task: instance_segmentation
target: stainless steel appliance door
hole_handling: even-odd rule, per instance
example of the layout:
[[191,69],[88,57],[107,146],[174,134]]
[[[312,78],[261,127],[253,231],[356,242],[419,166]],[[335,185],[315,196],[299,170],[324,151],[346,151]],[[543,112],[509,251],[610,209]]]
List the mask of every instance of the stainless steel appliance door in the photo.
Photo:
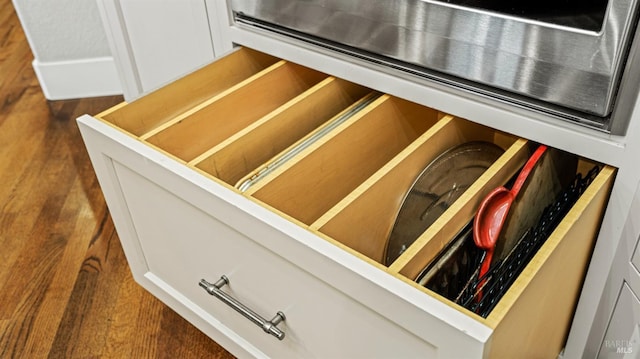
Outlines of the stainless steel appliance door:
[[638,0],[611,0],[605,12],[601,30],[597,31],[575,28],[431,0],[230,0],[233,11],[244,16],[382,56],[514,93],[534,99],[605,118],[611,111],[628,44],[634,25],[634,15]]

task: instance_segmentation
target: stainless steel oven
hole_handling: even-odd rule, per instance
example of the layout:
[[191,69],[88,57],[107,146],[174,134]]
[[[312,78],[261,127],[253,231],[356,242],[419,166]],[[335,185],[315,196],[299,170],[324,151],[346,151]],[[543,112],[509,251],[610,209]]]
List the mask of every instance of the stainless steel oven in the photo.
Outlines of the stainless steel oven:
[[546,113],[560,119],[570,120],[614,134],[624,134],[640,81],[633,40],[636,30],[638,0],[540,0],[530,1],[480,0],[230,0],[237,24],[269,31],[376,63],[401,73],[443,83],[467,91]]

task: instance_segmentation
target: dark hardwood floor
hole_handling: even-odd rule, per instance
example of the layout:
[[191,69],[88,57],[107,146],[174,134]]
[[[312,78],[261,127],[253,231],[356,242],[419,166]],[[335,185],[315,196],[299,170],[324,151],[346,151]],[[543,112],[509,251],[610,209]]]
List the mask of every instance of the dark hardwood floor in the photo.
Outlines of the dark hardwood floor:
[[121,101],[120,97],[99,98],[54,102],[47,102],[43,96],[31,65],[33,58],[10,0],[0,0],[0,358],[227,358],[231,355],[141,288],[133,281],[113,225],[75,122],[75,118],[84,113],[95,114]]

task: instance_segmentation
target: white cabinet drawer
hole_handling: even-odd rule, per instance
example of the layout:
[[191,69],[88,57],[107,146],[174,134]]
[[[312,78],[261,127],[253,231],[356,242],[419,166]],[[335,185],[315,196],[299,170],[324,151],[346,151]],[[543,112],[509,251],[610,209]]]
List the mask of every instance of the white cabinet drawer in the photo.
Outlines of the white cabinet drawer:
[[[556,356],[563,346],[615,171],[606,165],[485,319],[414,282],[415,277],[472,218],[482,198],[492,189],[503,184],[516,173],[528,156],[529,141],[387,95],[375,96],[366,88],[246,49],[239,49],[226,57],[131,104],[125,104],[94,117],[79,118],[80,127],[135,277],[139,282],[237,355],[284,357],[512,357],[524,352],[536,356]],[[505,151],[407,250],[388,266],[383,264],[386,240],[403,195],[424,166],[448,148],[472,141],[491,142]],[[197,285],[201,278],[213,283],[225,274],[230,283],[220,288],[268,320],[281,310],[287,319],[277,326],[286,334],[282,342],[269,335]],[[355,112],[309,147],[293,152],[289,159],[243,192],[236,187],[279,154],[307,139],[330,120]],[[593,165],[589,160],[579,159],[578,172]]]
[[603,341],[598,354],[598,358],[636,358],[640,349],[640,301],[630,288],[627,283],[623,283],[616,305]]
[[[113,164],[146,258],[149,270],[203,309],[215,314],[220,322],[241,335],[270,357],[336,357],[340,356],[369,358],[378,357],[410,357],[416,353],[433,353],[433,347],[348,297],[233,229],[139,174],[120,164]],[[285,312],[287,319],[281,326],[287,337],[281,342],[265,334],[230,308],[205,293],[197,284],[202,277],[214,282],[222,275],[228,276],[230,284],[226,289],[233,296],[269,319],[279,311]],[[380,333],[384,333],[385,341],[369,342]],[[344,341],[350,345],[328,345]]]

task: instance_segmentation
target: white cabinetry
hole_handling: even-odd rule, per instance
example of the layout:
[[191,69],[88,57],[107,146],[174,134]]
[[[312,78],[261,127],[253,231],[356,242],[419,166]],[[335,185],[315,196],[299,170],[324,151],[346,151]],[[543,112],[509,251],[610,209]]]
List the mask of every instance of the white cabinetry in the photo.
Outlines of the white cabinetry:
[[[640,250],[639,246],[640,228],[640,186],[638,186],[633,196],[629,193],[628,198],[633,200],[625,219],[620,238],[613,263],[610,268],[602,268],[603,274],[607,276],[607,285],[598,301],[597,319],[590,328],[589,336],[584,351],[586,356],[608,358],[623,358],[631,357],[635,358],[638,354],[637,327],[640,323],[640,317],[638,317],[637,297],[636,293],[640,292]],[[636,341],[634,345],[630,345],[632,339]]]
[[[636,273],[640,276],[640,185],[635,192],[633,203],[629,215],[625,231],[626,235],[635,245],[635,249],[634,254],[632,258],[632,262]],[[640,287],[636,287],[635,290],[640,292]],[[640,284],[640,279],[637,283]]]
[[204,0],[98,0],[99,6],[120,75],[126,99],[130,101],[210,62],[215,58],[214,40],[220,41],[220,37],[214,38],[209,28],[209,18]]
[[626,359],[637,358],[640,347],[640,301],[636,295],[632,292],[628,285],[624,283],[599,352],[597,358],[624,358]]
[[[165,272],[155,259],[145,257],[146,251],[160,258],[170,255],[161,251],[174,247],[176,253],[184,247],[162,237],[172,233],[170,229],[158,232],[145,224],[148,218],[140,216],[141,199],[125,187],[143,187],[159,198],[171,198],[175,208],[193,208],[184,211],[205,214],[195,224],[185,217],[185,233],[195,234],[193,243],[185,243],[184,248],[202,248],[213,250],[201,235],[206,222],[227,232],[240,243],[266,248],[273,261],[311,275],[295,274],[319,282],[310,286],[332,298],[333,303],[356,303],[367,320],[395,330],[401,327],[406,333],[407,346],[424,350],[437,349],[439,355],[499,353],[503,350],[522,351],[524,347],[508,348],[505,344],[524,345],[520,340],[528,334],[514,332],[521,328],[524,312],[536,317],[530,306],[545,302],[536,298],[549,289],[549,278],[565,278],[565,260],[574,249],[562,235],[556,243],[563,253],[552,249],[550,259],[541,266],[543,279],[526,278],[526,294],[516,296],[503,314],[488,320],[479,320],[442,303],[405,279],[413,269],[410,261],[391,268],[382,267],[349,245],[337,241],[285,214],[251,195],[240,195],[216,174],[212,176],[197,165],[204,154],[182,159],[173,149],[161,148],[173,140],[157,134],[170,126],[162,125],[160,130],[145,127],[145,121],[162,115],[176,123],[219,100],[218,95],[199,94],[201,88],[220,82],[208,75],[191,75],[182,80],[184,85],[163,87],[164,95],[145,96],[133,103],[101,116],[102,121],[86,117],[81,121],[101,180],[132,268],[137,280],[212,337],[236,353],[255,355],[278,353],[251,340],[236,325],[216,317],[185,288],[179,288],[181,282],[194,284],[203,277],[213,282],[222,274],[229,276],[231,284],[227,289],[244,292],[235,285],[249,280],[247,274],[241,274],[239,283],[232,278],[233,268],[224,268],[206,273],[195,265],[189,279],[178,279],[173,271]],[[389,72],[385,67],[373,65],[303,43],[236,26],[231,20],[224,1],[206,0],[206,15],[210,24],[205,31],[211,50],[226,52],[234,43],[264,52],[295,63],[465,119],[485,127],[545,144],[618,168],[612,193],[587,272],[566,347],[565,358],[597,355],[606,332],[615,333],[615,321],[610,321],[616,303],[628,303],[617,299],[624,281],[631,291],[639,292],[640,277],[631,260],[638,236],[638,185],[640,177],[637,156],[640,151],[640,108],[637,104],[626,136],[611,136],[515,107],[418,79]],[[124,18],[126,6],[116,1],[101,0],[108,28],[127,41],[114,41],[115,53],[120,55],[122,77],[139,80],[138,68],[148,66],[137,63]],[[267,317],[296,305],[267,296],[266,305],[255,303],[257,310]],[[570,238],[588,238],[584,233],[574,232],[588,224],[598,226],[593,217],[602,204],[591,205],[591,220],[572,219],[569,226]],[[294,333],[305,333],[305,325],[297,327],[295,315],[280,325]],[[152,111],[166,111],[165,104],[187,103],[191,96],[193,103],[161,115]],[[600,201],[613,174],[609,173],[596,190]],[[191,16],[182,16],[176,27],[193,30]],[[154,247],[153,240],[139,238],[149,229],[163,246]],[[144,90],[139,82],[129,93],[128,99],[137,98]],[[189,64],[172,70],[174,74],[184,73],[198,64]],[[235,129],[250,137],[257,125]],[[152,51],[171,51],[168,44],[156,44]],[[168,218],[181,215],[175,213],[161,213],[159,205],[147,204]],[[208,151],[218,151],[227,145],[214,144]],[[195,38],[202,40],[203,34],[194,34]],[[264,96],[252,96],[251,101]],[[570,317],[573,313],[559,312]]]
[[[243,47],[209,65],[134,102],[118,106],[94,118],[87,115],[78,121],[136,280],[237,355],[292,357],[512,357],[522,352],[541,357],[556,356],[562,349],[616,169],[605,165],[488,316],[483,317],[450,302],[412,281],[443,246],[471,220],[480,200],[496,186],[507,183],[528,156],[527,140],[389,95],[379,96],[312,146],[295,154],[287,163],[244,193],[232,186],[272,156],[294,144],[330,118],[352,110],[363,99],[371,98],[371,90],[317,71]],[[424,165],[448,148],[473,141],[491,142],[505,151],[424,234],[390,265],[380,263],[388,232],[401,198]],[[280,325],[287,337],[281,342],[271,337],[199,287],[200,279],[216,282],[224,274],[230,281],[221,289],[268,319],[281,310],[287,318]],[[594,163],[583,159],[578,169],[582,173]]]

